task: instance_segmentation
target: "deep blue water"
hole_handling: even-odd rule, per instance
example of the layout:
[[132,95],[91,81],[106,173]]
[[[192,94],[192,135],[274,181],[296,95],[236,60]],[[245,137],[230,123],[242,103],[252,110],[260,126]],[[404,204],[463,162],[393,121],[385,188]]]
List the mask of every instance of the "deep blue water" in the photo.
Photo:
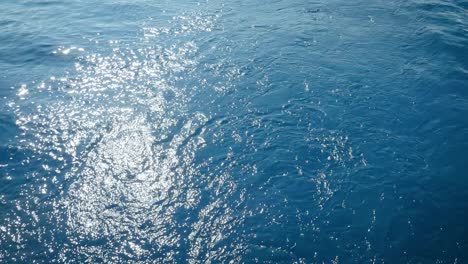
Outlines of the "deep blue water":
[[0,7],[0,263],[441,263],[468,263],[468,2],[463,0],[347,1],[341,0],[211,1],[89,0],[1,0]]

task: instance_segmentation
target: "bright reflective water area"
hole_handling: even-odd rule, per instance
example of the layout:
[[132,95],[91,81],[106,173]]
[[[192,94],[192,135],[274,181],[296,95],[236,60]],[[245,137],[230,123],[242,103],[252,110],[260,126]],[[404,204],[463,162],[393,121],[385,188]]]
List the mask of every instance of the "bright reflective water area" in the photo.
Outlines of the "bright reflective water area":
[[467,0],[324,1],[282,0],[270,1],[229,1],[69,0],[1,0],[0,11],[0,263],[460,263],[468,263],[468,19]]

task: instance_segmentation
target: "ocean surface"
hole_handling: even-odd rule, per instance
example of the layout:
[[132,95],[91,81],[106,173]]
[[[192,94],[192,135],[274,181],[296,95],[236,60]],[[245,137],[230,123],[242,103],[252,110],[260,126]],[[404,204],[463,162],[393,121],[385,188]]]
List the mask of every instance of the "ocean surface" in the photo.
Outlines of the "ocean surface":
[[377,0],[373,1],[317,0],[152,1],[148,0],[2,0],[0,4],[0,263],[468,263],[468,0]]

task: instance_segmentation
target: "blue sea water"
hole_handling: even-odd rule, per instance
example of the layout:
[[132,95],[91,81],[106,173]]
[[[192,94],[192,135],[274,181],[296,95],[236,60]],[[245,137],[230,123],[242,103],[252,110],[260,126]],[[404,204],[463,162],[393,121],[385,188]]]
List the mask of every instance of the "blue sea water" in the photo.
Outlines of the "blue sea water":
[[265,1],[251,0],[161,1],[139,0],[1,0],[0,9],[0,263],[468,263],[468,1],[462,0],[323,1],[285,0]]

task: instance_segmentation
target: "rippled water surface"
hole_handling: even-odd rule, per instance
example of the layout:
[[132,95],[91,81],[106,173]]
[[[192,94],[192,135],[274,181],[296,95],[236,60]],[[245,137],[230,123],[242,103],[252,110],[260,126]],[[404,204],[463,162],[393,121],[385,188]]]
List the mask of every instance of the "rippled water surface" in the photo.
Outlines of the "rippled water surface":
[[0,11],[0,263],[438,263],[468,263],[468,2],[464,0],[347,1],[339,0],[218,1],[82,0],[1,0]]

